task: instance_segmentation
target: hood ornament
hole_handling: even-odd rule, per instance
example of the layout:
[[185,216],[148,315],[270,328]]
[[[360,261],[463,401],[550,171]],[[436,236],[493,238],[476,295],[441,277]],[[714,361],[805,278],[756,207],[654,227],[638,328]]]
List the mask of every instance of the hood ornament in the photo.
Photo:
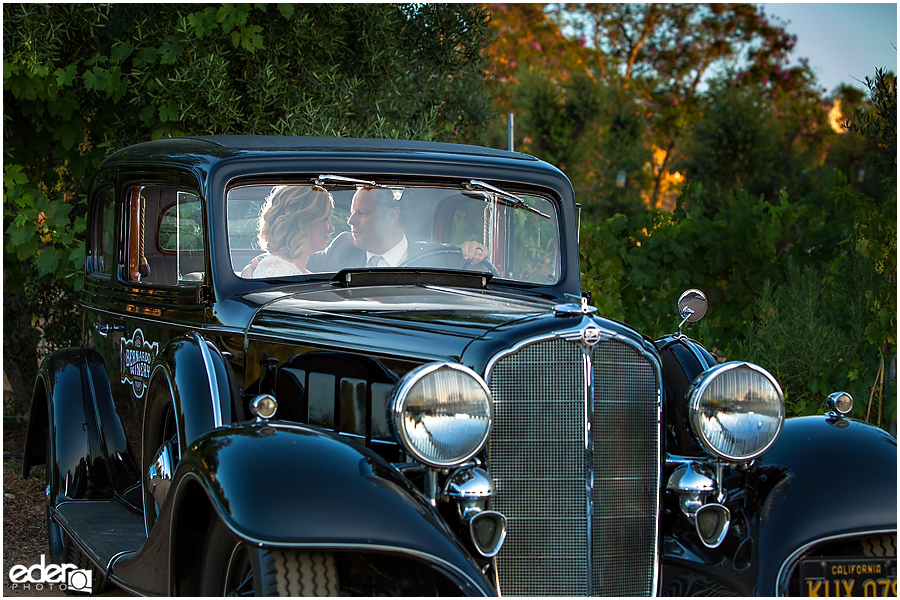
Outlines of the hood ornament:
[[586,297],[580,297],[567,294],[565,295],[572,301],[567,303],[555,305],[553,309],[554,316],[561,317],[570,317],[575,316],[590,315],[597,312],[597,308],[589,305]]

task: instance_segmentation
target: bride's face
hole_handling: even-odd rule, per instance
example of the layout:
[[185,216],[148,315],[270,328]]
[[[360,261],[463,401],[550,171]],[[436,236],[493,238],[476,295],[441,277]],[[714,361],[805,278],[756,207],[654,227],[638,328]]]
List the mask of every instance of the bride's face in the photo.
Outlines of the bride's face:
[[310,242],[309,249],[310,253],[324,250],[327,246],[330,236],[335,230],[331,223],[331,215],[329,210],[329,214],[323,218],[311,224],[309,233],[310,237]]

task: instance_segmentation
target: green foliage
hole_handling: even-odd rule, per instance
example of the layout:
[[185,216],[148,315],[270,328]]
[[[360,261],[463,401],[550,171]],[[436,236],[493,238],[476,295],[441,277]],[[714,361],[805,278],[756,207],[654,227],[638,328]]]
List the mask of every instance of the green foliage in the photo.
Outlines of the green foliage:
[[9,257],[19,261],[33,260],[39,277],[49,277],[54,280],[70,279],[72,287],[77,291],[83,285],[84,247],[79,238],[84,232],[86,226],[83,210],[73,215],[74,205],[64,202],[51,203],[47,195],[29,180],[22,165],[7,163],[4,167],[4,199],[6,228],[5,233],[10,251]]
[[[711,320],[713,334],[721,336],[721,332],[741,329],[741,324],[752,316],[744,300],[762,287],[762,281],[772,275],[784,224],[793,218],[793,212],[785,197],[776,205],[741,192],[735,197],[732,210],[705,217],[702,188],[690,186],[682,195],[679,207],[671,214],[661,210],[650,211],[630,217],[619,215],[587,229],[585,237],[603,241],[622,263],[620,293],[629,323],[649,335],[656,336],[671,332],[674,327],[674,303],[680,293],[691,287],[703,289],[716,309],[716,317]],[[589,273],[598,266],[588,263],[582,269]],[[742,301],[726,302],[726,298],[738,298]],[[717,339],[714,343],[721,348],[723,342]]]
[[897,164],[897,97],[896,76],[877,68],[874,80],[866,77],[865,82],[868,89],[875,109],[868,112],[861,107],[854,107],[853,117],[846,125],[848,130],[862,136],[870,149],[873,162],[881,171],[888,184],[896,188]]
[[581,278],[583,290],[592,293],[591,304],[596,307],[602,315],[615,319],[622,320],[626,318],[622,303],[621,287],[623,283],[621,277],[622,263],[619,259],[611,250],[606,240],[591,234],[591,228],[583,225],[580,232],[580,259],[582,267]]
[[783,193],[776,204],[740,191],[728,201],[731,209],[708,215],[703,189],[692,185],[684,191],[673,214],[655,211],[629,217],[620,214],[599,224],[586,225],[582,233],[582,280],[584,288],[594,292],[595,303],[611,315],[654,337],[674,331],[677,324],[674,304],[682,290],[699,287],[710,299],[710,311],[697,332],[690,332],[715,354],[727,360],[751,360],[772,371],[783,385],[791,415],[822,412],[826,395],[843,388],[856,398],[855,416],[866,417],[870,397],[887,422],[896,419],[896,392],[875,385],[879,369],[896,354],[896,295],[895,268],[896,238],[873,200],[852,189],[844,176],[836,170],[825,188],[792,204]]
[[725,199],[739,188],[754,194],[771,193],[785,186],[784,170],[778,167],[784,161],[778,120],[774,119],[771,106],[767,101],[764,90],[749,86],[717,86],[706,96],[704,111],[695,123],[686,141],[686,148],[680,166],[691,180],[703,184],[705,190]]
[[865,299],[858,289],[871,282],[873,273],[862,263],[856,265],[858,278],[850,282],[845,278],[834,285],[822,280],[819,271],[808,266],[802,268],[787,260],[783,280],[777,284],[767,280],[756,302],[756,319],[750,335],[731,344],[735,356],[765,365],[781,384],[791,415],[820,414],[825,411],[824,397],[836,390],[847,391],[856,399],[853,416],[865,418],[866,404],[878,368],[879,354],[876,347],[868,344],[861,334],[869,317]]
[[513,111],[522,116],[519,125],[524,131],[535,132],[536,136],[527,138],[523,143],[522,150],[542,157],[549,162],[568,172],[577,168],[587,160],[585,133],[590,130],[600,110],[596,87],[583,73],[561,81],[538,69],[526,68],[519,75],[521,84],[512,103]]
[[[43,338],[69,344],[79,343],[72,324],[75,295],[83,284],[85,196],[89,177],[108,153],[133,143],[172,136],[238,133],[422,139],[441,141],[482,142],[491,102],[484,85],[482,50],[488,33],[486,12],[477,5],[433,4],[233,4],[211,5],[147,4],[3,4],[4,175],[4,308],[17,313],[17,327],[43,325]],[[62,299],[70,314],[50,316],[50,305],[29,302],[35,297]],[[10,375],[21,355],[6,337],[3,369]],[[28,394],[17,382],[16,394]],[[10,380],[29,381],[28,374]],[[33,372],[34,364],[20,367]],[[51,331],[58,321],[58,336]]]

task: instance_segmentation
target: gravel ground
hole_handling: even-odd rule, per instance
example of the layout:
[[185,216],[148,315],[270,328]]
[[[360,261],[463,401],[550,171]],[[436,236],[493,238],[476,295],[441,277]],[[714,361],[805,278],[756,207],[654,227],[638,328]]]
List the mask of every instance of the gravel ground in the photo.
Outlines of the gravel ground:
[[[22,427],[7,427],[8,420],[4,418],[3,439],[3,515],[2,529],[3,537],[3,596],[33,597],[37,596],[68,596],[56,586],[44,585],[42,590],[32,583],[29,590],[13,588],[9,578],[10,569],[16,565],[30,566],[40,564],[42,554],[47,555],[47,545],[44,518],[44,466],[33,469],[27,479],[22,479],[24,445],[26,430]],[[123,596],[122,590],[112,587],[100,596]],[[78,595],[74,591],[69,596]]]
[[3,589],[4,596],[32,595],[49,596],[63,596],[64,592],[44,586],[45,590],[37,590],[34,584],[31,590],[13,589],[9,579],[10,569],[15,565],[29,566],[39,564],[41,555],[47,553],[44,519],[44,468],[33,469],[29,479],[22,479],[23,454],[25,435],[24,427],[5,427],[8,421],[4,418],[3,443]]

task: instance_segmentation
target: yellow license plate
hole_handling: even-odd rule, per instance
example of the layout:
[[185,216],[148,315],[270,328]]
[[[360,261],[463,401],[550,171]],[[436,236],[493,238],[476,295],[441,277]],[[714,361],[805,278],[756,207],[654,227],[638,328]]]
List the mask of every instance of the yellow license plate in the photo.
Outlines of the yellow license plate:
[[897,573],[895,557],[873,557],[871,558],[823,558],[807,559],[801,562],[801,595],[809,597],[897,597]]

